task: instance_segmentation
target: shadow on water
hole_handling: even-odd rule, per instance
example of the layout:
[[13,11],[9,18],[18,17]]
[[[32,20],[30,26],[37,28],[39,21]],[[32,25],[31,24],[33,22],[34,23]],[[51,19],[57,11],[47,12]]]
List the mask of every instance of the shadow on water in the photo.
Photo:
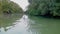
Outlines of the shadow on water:
[[40,17],[33,16],[29,16],[30,20],[30,28],[33,33],[34,34],[60,34],[60,19],[48,18],[41,17],[39,16]]

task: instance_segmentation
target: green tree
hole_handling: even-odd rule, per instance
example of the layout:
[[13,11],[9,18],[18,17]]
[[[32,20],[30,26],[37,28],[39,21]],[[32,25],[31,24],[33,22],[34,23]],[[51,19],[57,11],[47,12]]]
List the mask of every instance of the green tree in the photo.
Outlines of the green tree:
[[0,3],[0,13],[8,13],[6,14],[13,13],[22,13],[23,11],[21,7],[16,3],[12,2],[14,1],[6,0],[1,0]]
[[60,0],[29,0],[30,4],[28,7],[28,11],[27,9],[28,14],[35,15],[41,15],[54,16],[60,16]]

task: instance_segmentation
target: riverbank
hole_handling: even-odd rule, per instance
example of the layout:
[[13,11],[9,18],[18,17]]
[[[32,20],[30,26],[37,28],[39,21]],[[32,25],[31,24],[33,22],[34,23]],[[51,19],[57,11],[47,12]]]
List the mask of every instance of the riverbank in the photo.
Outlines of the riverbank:
[[37,17],[47,18],[56,19],[60,19],[60,16],[53,16],[41,15],[30,15],[26,13],[28,15],[32,17],[32,16]]

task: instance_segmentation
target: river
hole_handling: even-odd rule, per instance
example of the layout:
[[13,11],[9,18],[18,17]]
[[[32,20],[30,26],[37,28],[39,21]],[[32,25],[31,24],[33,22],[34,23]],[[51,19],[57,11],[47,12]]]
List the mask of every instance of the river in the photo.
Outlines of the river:
[[42,17],[30,16],[23,14],[25,15],[12,15],[5,17],[1,16],[3,17],[0,17],[0,34],[60,34],[60,19],[47,18]]

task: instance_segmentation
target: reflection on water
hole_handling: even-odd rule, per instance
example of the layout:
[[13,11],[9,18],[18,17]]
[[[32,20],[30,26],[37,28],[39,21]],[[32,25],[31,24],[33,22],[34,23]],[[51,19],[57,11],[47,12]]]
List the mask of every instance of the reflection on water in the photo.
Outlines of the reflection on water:
[[20,17],[22,16],[16,15],[12,17],[11,15],[9,18],[3,17],[5,18],[1,17],[0,18],[1,18],[0,21],[0,34],[60,34],[60,20],[58,19],[52,19],[40,17],[35,17],[33,16],[29,17],[31,16],[28,17],[27,15],[23,15],[21,19]]
[[4,31],[8,31],[7,30],[12,28],[12,26],[16,24],[13,23],[20,18],[22,17],[22,14],[14,14],[10,15],[0,15],[0,29],[4,29]]
[[[14,24],[9,26],[10,23],[8,24],[7,25],[5,28],[1,26],[0,31],[1,29],[0,34],[29,34],[29,32],[27,31],[29,27],[28,24],[29,20],[27,15],[23,15],[22,18],[19,19],[12,23]],[[8,31],[3,31],[7,29],[8,29]]]

